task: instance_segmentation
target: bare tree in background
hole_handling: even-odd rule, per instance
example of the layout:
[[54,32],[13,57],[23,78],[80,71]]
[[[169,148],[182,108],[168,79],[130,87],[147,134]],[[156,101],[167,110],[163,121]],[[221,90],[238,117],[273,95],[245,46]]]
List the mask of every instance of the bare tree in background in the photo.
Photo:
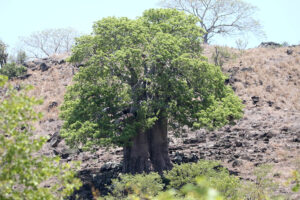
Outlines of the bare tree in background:
[[7,46],[4,42],[0,40],[0,68],[7,63],[8,53],[6,52],[7,48]]
[[75,38],[79,36],[79,33],[75,30],[71,28],[65,28],[61,29],[48,29],[41,31],[32,33],[31,35],[27,37],[21,38],[21,40],[26,51],[32,57],[39,58],[43,57],[47,57],[53,54],[57,54],[61,53],[70,52],[72,46],[75,42]]
[[254,15],[257,10],[257,8],[248,3],[241,0],[161,0],[160,2],[164,7],[171,8],[175,8],[179,10],[184,11],[190,14],[194,15],[199,18],[199,24],[206,32],[203,37],[204,43],[208,43],[214,36],[219,34],[223,36],[230,35],[234,35],[246,32],[252,32],[258,35],[263,35],[262,27],[258,21],[253,18]]

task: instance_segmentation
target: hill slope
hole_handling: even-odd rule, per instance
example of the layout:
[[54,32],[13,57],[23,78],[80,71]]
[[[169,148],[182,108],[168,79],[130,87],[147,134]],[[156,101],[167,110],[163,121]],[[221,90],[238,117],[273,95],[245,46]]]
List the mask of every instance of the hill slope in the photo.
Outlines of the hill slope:
[[[252,173],[254,166],[266,163],[274,164],[274,171],[277,175],[278,181],[286,180],[290,175],[291,170],[297,168],[297,163],[300,159],[300,46],[292,47],[268,48],[258,48],[246,50],[242,52],[235,49],[227,49],[231,56],[226,61],[222,67],[223,72],[228,74],[228,84],[232,85],[236,93],[245,103],[244,118],[233,126],[227,126],[217,131],[209,132],[202,130],[192,132],[182,133],[183,138],[170,137],[170,152],[173,163],[196,161],[200,159],[214,159],[219,160],[232,172],[246,179],[253,179]],[[59,107],[63,101],[63,97],[67,86],[71,84],[73,75],[78,71],[77,67],[65,62],[66,55],[57,55],[44,59],[31,61],[27,63],[29,77],[18,78],[12,81],[16,86],[23,84],[30,84],[36,87],[30,94],[45,100],[43,104],[36,109],[44,113],[44,117],[36,126],[36,133],[40,135],[49,135],[51,139],[43,149],[44,153],[50,155],[60,155],[64,161],[78,160],[82,161],[82,169],[80,173],[81,178],[85,181],[87,194],[90,186],[101,187],[113,174],[102,176],[100,175],[112,170],[118,171],[122,155],[122,149],[98,149],[95,154],[74,150],[68,148],[59,136],[59,132],[62,122],[58,117]],[[210,58],[214,50],[214,46],[205,46],[204,53]],[[286,193],[291,192],[282,188],[279,192]]]

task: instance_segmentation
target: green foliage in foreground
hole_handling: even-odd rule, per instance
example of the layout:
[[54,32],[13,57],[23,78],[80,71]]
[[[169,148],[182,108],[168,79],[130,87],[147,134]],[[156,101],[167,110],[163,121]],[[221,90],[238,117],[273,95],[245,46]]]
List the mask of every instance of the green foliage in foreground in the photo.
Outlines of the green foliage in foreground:
[[164,185],[162,182],[161,176],[158,174],[153,172],[149,174],[138,174],[134,176],[132,175],[126,174],[120,175],[119,179],[115,179],[112,181],[112,185],[111,190],[112,190],[111,197],[123,199],[127,197],[128,195],[133,194],[140,194],[142,199],[143,198],[157,196],[162,190],[163,192]]
[[296,170],[292,172],[292,175],[291,180],[295,183],[292,187],[292,191],[297,192],[300,190],[300,172]]
[[73,190],[81,185],[80,181],[76,178],[71,166],[68,164],[61,164],[58,157],[53,158],[42,156],[37,153],[46,141],[46,138],[33,136],[33,128],[32,123],[40,119],[41,114],[35,112],[33,106],[42,102],[26,95],[29,88],[26,88],[18,92],[10,85],[5,85],[7,77],[0,75],[0,200],[22,200],[26,199],[35,200],[53,200],[62,199],[66,196],[71,194]]
[[[111,191],[109,195],[101,198],[107,200],[115,199],[142,200],[206,200],[282,200],[289,198],[286,196],[275,194],[279,184],[274,181],[271,165],[262,165],[254,169],[254,174],[255,178],[254,182],[248,181],[242,181],[237,177],[231,174],[216,161],[210,161],[202,160],[197,163],[190,163],[179,165],[175,165],[172,170],[164,172],[163,177],[156,173],[132,175],[127,174],[121,175],[118,179],[114,179],[109,189]],[[293,186],[293,190],[296,191],[298,182],[299,178],[292,177],[295,182]]]
[[187,126],[197,129],[202,128],[213,129],[224,125],[242,117],[242,107],[241,100],[235,95],[230,86],[223,84],[226,78],[218,67],[207,63],[205,58],[201,55],[201,47],[203,30],[197,24],[199,20],[195,17],[173,9],[151,9],[145,11],[142,16],[134,20],[124,18],[108,17],[96,22],[93,27],[93,34],[78,38],[69,61],[85,64],[73,78],[74,84],[68,88],[61,110],[61,117],[65,122],[61,131],[67,142],[71,145],[83,144],[88,148],[94,145],[112,144],[122,146],[127,145],[129,140],[137,134],[151,128],[159,118],[168,118],[168,126],[179,132],[182,127]]
[[293,170],[292,175],[289,180],[290,183],[287,184],[290,184],[291,182],[292,186],[292,191],[295,192],[299,192],[300,190],[300,159],[298,159],[300,158],[296,159],[295,164],[296,162],[296,168],[297,169]]
[[165,191],[160,192],[155,196],[150,196],[152,195],[146,193],[142,193],[139,189],[139,187],[133,187],[135,188],[134,193],[128,193],[128,196],[122,198],[118,197],[112,196],[101,198],[98,199],[104,199],[108,200],[115,199],[140,200],[223,200],[224,198],[215,189],[208,187],[208,183],[205,178],[198,178],[200,177],[196,178],[195,184],[187,184],[181,188],[181,193],[180,195],[177,191],[173,189]]
[[122,175],[117,179],[113,180],[112,185],[110,188],[112,192],[110,196],[104,198],[107,199],[168,199],[172,200],[181,199],[201,199],[205,200],[212,199],[222,199],[221,195],[226,199],[236,200],[237,199],[241,199],[240,188],[240,182],[237,177],[229,175],[229,172],[221,166],[218,162],[208,161],[200,161],[197,163],[189,164],[175,165],[173,169],[164,173],[163,178],[157,173],[135,175]]
[[19,65],[15,63],[8,63],[1,67],[0,69],[0,74],[7,76],[9,79],[23,75],[27,72],[27,68],[21,65]]
[[189,164],[175,165],[173,169],[165,173],[165,178],[169,180],[170,182],[168,186],[169,189],[175,189],[179,191],[182,187],[188,183],[191,184],[195,184],[197,176],[203,176],[207,181],[207,187],[216,189],[220,192],[225,199],[230,199],[235,200],[240,199],[239,189],[240,183],[239,179],[234,176],[230,176],[228,170],[220,166],[219,162],[211,161],[199,161],[201,162]]

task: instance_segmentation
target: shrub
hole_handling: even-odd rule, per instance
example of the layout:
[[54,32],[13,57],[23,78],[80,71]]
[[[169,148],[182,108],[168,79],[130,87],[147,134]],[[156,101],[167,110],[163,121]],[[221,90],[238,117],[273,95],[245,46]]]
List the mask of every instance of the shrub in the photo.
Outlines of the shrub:
[[244,39],[245,40],[239,39],[235,41],[237,49],[242,53],[243,53],[243,51],[247,48],[248,42],[248,41]]
[[196,183],[196,177],[203,176],[207,181],[207,186],[218,190],[225,199],[240,199],[240,192],[239,190],[240,182],[238,178],[229,174],[228,170],[222,167],[218,162],[210,161],[204,161],[204,160],[197,163],[189,164],[175,165],[173,169],[169,171],[164,174],[165,178],[170,181],[168,187],[170,189],[172,188],[176,190],[180,191],[183,186],[189,183],[195,185]]
[[0,70],[0,74],[7,76],[9,79],[20,76],[26,73],[27,69],[27,68],[21,65],[17,65],[16,63],[7,63],[9,64],[5,64]]
[[208,186],[208,183],[206,179],[198,177],[197,179],[196,177],[196,184],[188,184],[184,186],[183,185],[182,192],[184,193],[184,197],[181,197],[174,189],[168,190],[159,194],[157,197],[156,197],[152,199],[159,200],[223,200],[223,198],[219,193],[219,192],[212,188]]
[[177,190],[171,189],[166,191],[162,191],[163,187],[162,181],[159,174],[155,173],[152,173],[147,175],[143,174],[135,175],[123,175],[118,179],[113,180],[113,183],[111,187],[113,190],[110,196],[98,199],[107,199],[105,200],[114,199],[143,200],[223,200],[219,192],[212,188],[208,186],[207,179],[199,177],[195,179],[195,184],[188,184],[182,187],[181,195]]
[[212,58],[214,62],[215,65],[218,66],[222,67],[225,62],[229,61],[232,57],[232,56],[226,47],[217,46],[215,47],[215,51],[212,55]]
[[5,65],[7,61],[8,53],[6,52],[7,50],[7,46],[4,42],[0,40],[0,67],[3,67],[4,63]]
[[121,176],[117,179],[112,180],[112,184],[110,187],[111,191],[111,195],[105,198],[108,199],[125,199],[129,196],[131,195],[135,195],[138,197],[143,198],[147,198],[155,196],[164,189],[164,185],[161,178],[159,174],[152,172],[154,173],[147,174],[143,174],[131,175],[127,174],[119,175]]
[[16,59],[16,63],[19,64],[24,64],[27,58],[26,52],[22,50],[19,50],[17,53]]
[[0,91],[6,90],[1,94],[0,103],[0,200],[20,200],[25,199],[36,200],[40,199],[49,200],[61,200],[72,193],[74,189],[78,189],[81,185],[79,179],[75,178],[75,173],[69,164],[60,163],[58,157],[51,157],[43,156],[38,153],[46,141],[46,138],[38,137],[33,134],[33,128],[32,124],[41,118],[41,114],[35,112],[33,107],[42,102],[26,95],[27,88],[18,92],[9,85],[5,85],[7,81],[7,77],[0,75]]
[[258,167],[254,169],[255,181],[253,182],[247,182],[242,185],[243,195],[245,199],[256,200],[262,200],[269,199],[276,200],[276,199],[280,200],[285,199],[281,196],[275,194],[275,192],[278,187],[278,185],[274,180],[272,176],[272,166],[267,164],[265,164]]
[[298,192],[300,189],[300,172],[296,170],[295,169],[292,173],[292,178],[291,176],[290,181],[294,182],[294,185],[292,187],[292,191],[294,192]]
[[[111,192],[110,196],[105,197],[105,199],[167,199],[171,200],[182,199],[222,199],[221,195],[226,199],[241,199],[239,188],[240,180],[236,177],[230,176],[227,170],[222,167],[218,162],[210,161],[199,161],[198,163],[177,165],[175,165],[173,169],[164,173],[164,182],[158,173],[131,175],[121,175],[118,179],[114,179],[110,188]],[[167,189],[167,192],[162,190]]]
[[[213,161],[206,161],[202,160],[197,163],[188,163],[180,165],[175,165],[173,169],[164,173],[163,178],[158,174],[156,173],[132,175],[121,175],[118,179],[114,179],[112,185],[110,186],[111,192],[110,196],[103,197],[107,199],[153,200],[222,200],[266,200],[270,199],[275,200],[281,200],[286,199],[282,196],[275,194],[276,189],[278,185],[273,179],[270,165],[262,165],[254,170],[254,174],[256,178],[254,182],[247,181],[243,182],[231,174],[217,162]],[[291,179],[294,183],[294,191],[298,190],[299,173]],[[165,178],[165,182],[161,180]]]

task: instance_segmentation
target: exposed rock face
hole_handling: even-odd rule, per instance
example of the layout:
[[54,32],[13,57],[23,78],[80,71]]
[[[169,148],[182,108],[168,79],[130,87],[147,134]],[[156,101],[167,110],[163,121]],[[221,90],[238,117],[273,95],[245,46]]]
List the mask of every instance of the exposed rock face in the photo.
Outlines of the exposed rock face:
[[279,43],[271,42],[263,42],[258,46],[261,47],[280,47],[281,45]]
[[[299,98],[292,96],[299,94],[300,76],[300,47],[288,47],[294,52],[288,55],[287,48],[278,50],[271,48],[265,49],[261,48],[245,51],[244,56],[222,67],[224,71],[228,76],[226,83],[232,86],[245,104],[244,118],[234,125],[223,127],[222,129],[210,132],[203,130],[192,132],[182,133],[182,138],[177,138],[170,132],[169,152],[172,163],[196,162],[200,159],[218,160],[234,174],[246,179],[253,179],[252,172],[254,167],[264,163],[272,163],[277,173],[282,173],[281,179],[288,178],[291,169],[295,166],[294,161],[300,157],[300,105]],[[95,153],[85,152],[80,149],[71,149],[66,145],[64,140],[60,137],[59,132],[62,122],[58,117],[59,107],[62,103],[66,87],[71,84],[73,75],[78,71],[78,67],[65,62],[67,55],[58,55],[48,58],[31,61],[26,63],[30,76],[23,79],[14,80],[15,88],[23,84],[32,84],[35,88],[31,94],[44,99],[44,104],[36,109],[44,113],[44,117],[36,126],[36,134],[50,137],[42,152],[50,156],[57,155],[61,157],[63,162],[69,162],[75,160],[82,162],[78,176],[83,180],[84,186],[76,193],[83,199],[93,199],[92,190],[105,194],[104,184],[110,184],[111,179],[116,177],[121,171],[123,152],[121,148],[103,148],[95,149]],[[48,69],[39,67],[45,64]],[[262,59],[257,56],[266,54]],[[284,64],[291,62],[291,66]],[[259,63],[255,62],[260,59]],[[268,46],[273,44],[265,44]]]

